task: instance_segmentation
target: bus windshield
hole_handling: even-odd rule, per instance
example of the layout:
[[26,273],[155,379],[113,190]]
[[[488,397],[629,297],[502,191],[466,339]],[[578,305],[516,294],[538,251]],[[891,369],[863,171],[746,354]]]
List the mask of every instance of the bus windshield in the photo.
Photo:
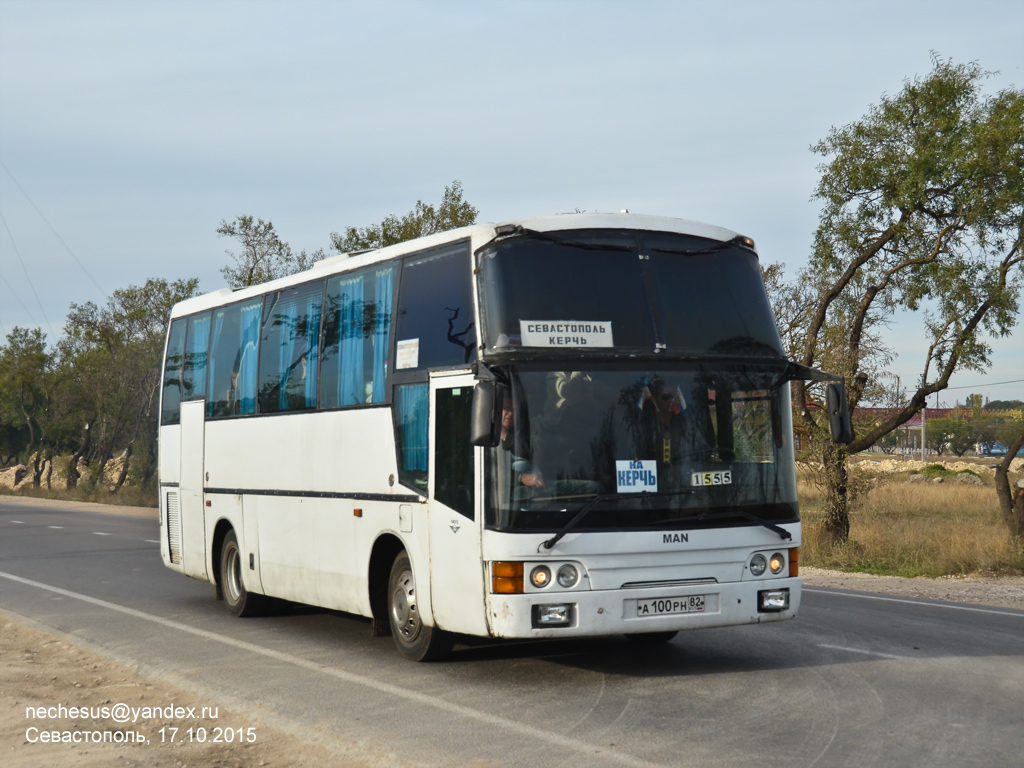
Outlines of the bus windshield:
[[789,384],[783,363],[735,364],[707,362],[677,365],[659,370],[614,370],[591,366],[582,370],[555,370],[526,365],[507,370],[510,394],[505,398],[500,445],[486,449],[487,492],[486,521],[490,528],[511,531],[557,531],[588,504],[587,513],[574,530],[634,530],[652,526],[669,529],[753,524],[752,519],[774,523],[798,521]]
[[484,357],[504,355],[526,347],[534,358],[542,349],[556,354],[567,349],[590,353],[657,353],[672,357],[706,355],[756,357],[785,356],[765,291],[756,252],[739,244],[674,233],[608,230],[572,230],[555,233],[528,233],[491,242],[479,251],[480,288],[485,337]]

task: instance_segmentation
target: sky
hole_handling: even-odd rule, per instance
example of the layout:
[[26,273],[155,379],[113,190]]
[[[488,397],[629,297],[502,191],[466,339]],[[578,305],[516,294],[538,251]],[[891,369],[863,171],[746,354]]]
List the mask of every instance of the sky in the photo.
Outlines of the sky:
[[[1024,87],[1024,4],[1015,0],[757,1],[561,0],[521,2],[139,1],[0,0],[0,338],[17,326],[41,328],[55,342],[72,303],[104,304],[112,291],[154,279],[199,278],[202,291],[219,290],[234,242],[217,236],[218,223],[246,214],[269,221],[295,251],[330,250],[330,234],[412,210],[417,200],[437,204],[446,185],[458,179],[483,223],[578,210],[664,214],[719,225],[754,238],[763,263],[784,262],[789,280],[807,263],[820,206],[812,199],[821,158],[808,149],[836,126],[847,125],[913,77],[928,75],[934,54],[993,72],[984,91]],[[961,372],[928,405],[952,405],[974,392],[993,400],[1024,399],[1024,326],[995,342],[988,372]],[[900,355],[890,368],[905,383],[920,378],[926,345],[921,316],[898,317],[884,339]]]

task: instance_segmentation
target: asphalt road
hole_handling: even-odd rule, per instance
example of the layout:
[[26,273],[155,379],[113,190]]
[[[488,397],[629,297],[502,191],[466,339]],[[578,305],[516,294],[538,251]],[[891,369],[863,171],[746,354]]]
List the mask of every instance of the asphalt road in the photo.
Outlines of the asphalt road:
[[450,662],[414,665],[399,658],[389,638],[370,638],[368,621],[343,614],[290,606],[269,617],[235,620],[213,598],[213,587],[170,572],[160,562],[156,520],[27,505],[4,497],[0,501],[0,609],[33,620],[151,673],[182,681],[220,704],[334,746],[348,744],[387,763],[435,766],[563,766],[567,768],[614,766],[1011,766],[1024,766],[1024,612],[822,589],[806,589],[800,615],[793,622],[685,633],[663,647],[639,648],[621,639],[532,643],[475,642],[458,646]]

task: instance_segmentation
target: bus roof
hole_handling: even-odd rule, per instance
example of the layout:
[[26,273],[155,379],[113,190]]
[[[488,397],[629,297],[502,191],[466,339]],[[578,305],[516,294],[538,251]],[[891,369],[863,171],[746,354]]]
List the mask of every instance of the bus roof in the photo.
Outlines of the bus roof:
[[482,244],[495,237],[499,227],[520,226],[528,230],[543,232],[585,229],[626,229],[668,232],[692,235],[719,241],[727,241],[739,236],[736,232],[720,227],[678,218],[624,213],[566,213],[495,223],[482,223],[438,233],[373,250],[348,254],[338,254],[317,262],[308,270],[263,283],[238,289],[224,288],[180,302],[172,310],[172,317],[185,315],[297,285],[321,275],[327,276],[336,272],[341,268],[353,269],[454,242],[469,240]]

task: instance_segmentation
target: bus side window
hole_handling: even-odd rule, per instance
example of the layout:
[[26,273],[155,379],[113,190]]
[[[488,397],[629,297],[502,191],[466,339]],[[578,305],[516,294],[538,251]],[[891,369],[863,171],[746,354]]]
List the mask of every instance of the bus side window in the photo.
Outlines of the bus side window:
[[431,367],[467,365],[472,358],[477,339],[471,283],[472,263],[467,245],[460,245],[450,250],[408,260],[404,265],[400,291],[396,336],[399,342],[415,342],[417,353],[415,363],[398,361],[396,366],[423,369]]
[[324,282],[316,282],[284,290],[267,296],[264,301],[263,322],[259,356],[259,404],[261,413],[311,409],[317,406],[317,374],[319,359],[320,327]]
[[262,300],[258,299],[242,304],[236,304],[214,311],[210,363],[210,391],[208,399],[207,417],[218,418],[255,413],[257,351]]
[[210,312],[190,316],[188,323],[188,328],[185,343],[184,367],[182,381],[182,400],[188,400],[202,398],[206,393],[206,381],[210,325]]
[[392,302],[396,266],[391,264],[336,276],[328,281],[325,316],[323,361],[321,368],[321,407],[327,408],[384,402],[391,324]]
[[428,454],[428,384],[422,383],[395,386],[396,439],[400,480],[403,484],[420,492],[425,492],[427,486]]
[[162,403],[161,423],[165,425],[180,423],[180,406],[182,394],[182,387],[187,321],[186,317],[172,321],[170,328],[164,370],[163,394]]

